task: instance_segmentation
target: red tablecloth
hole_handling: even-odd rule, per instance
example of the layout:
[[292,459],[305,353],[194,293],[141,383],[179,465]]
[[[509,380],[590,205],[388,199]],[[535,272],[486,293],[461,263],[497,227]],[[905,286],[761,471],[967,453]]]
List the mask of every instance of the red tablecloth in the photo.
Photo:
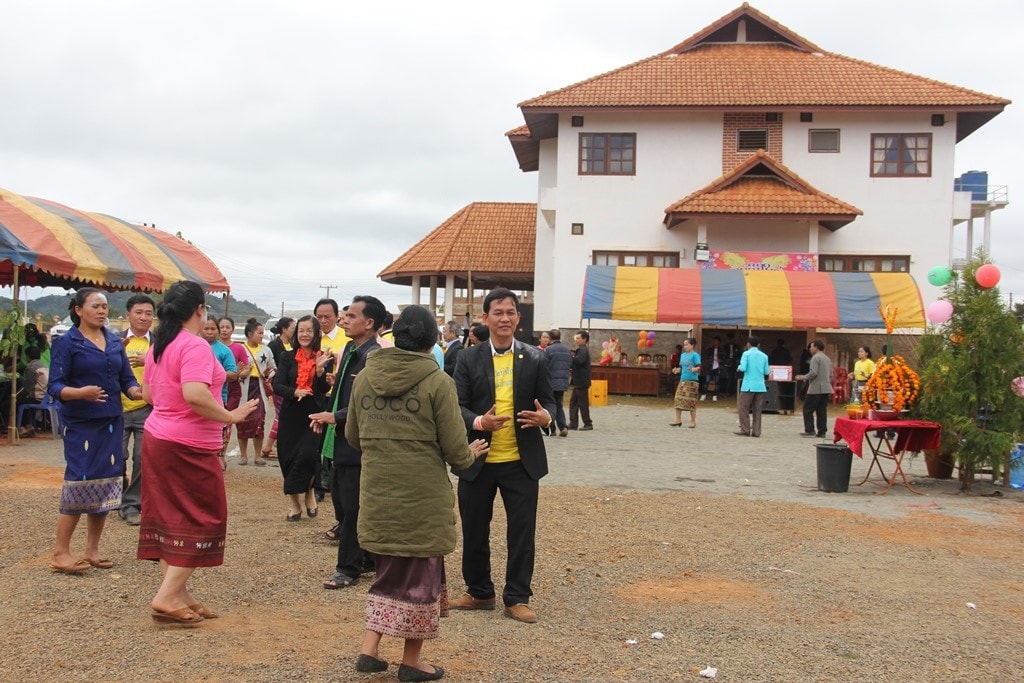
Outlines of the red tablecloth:
[[875,420],[854,420],[840,417],[835,419],[834,430],[834,442],[845,440],[851,451],[859,457],[862,457],[864,433],[881,430],[892,430],[897,432],[895,452],[912,452],[940,448],[941,426],[937,423],[924,421],[902,420],[883,421]]

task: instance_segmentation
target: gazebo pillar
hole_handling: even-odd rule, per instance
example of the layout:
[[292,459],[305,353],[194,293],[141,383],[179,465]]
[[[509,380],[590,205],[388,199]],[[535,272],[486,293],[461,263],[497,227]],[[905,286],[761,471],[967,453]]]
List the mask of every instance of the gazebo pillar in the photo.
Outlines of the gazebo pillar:
[[445,302],[444,307],[444,321],[446,322],[455,318],[454,300],[455,278],[454,274],[447,274],[446,277],[444,297]]
[[437,305],[437,288],[438,280],[437,276],[430,276],[429,285],[429,305],[428,307],[431,313],[436,315]]
[[415,305],[419,305],[421,300],[421,279],[419,275],[411,275],[411,304]]

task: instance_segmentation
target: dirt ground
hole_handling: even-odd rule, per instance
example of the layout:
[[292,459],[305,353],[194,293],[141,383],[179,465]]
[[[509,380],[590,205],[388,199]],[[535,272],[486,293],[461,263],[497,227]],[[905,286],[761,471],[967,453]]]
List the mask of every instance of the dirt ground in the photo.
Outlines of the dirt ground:
[[[454,613],[442,623],[442,638],[425,644],[425,658],[446,668],[446,681],[696,681],[705,667],[716,667],[719,681],[844,680],[956,681],[1018,680],[1024,663],[1020,634],[1024,616],[1024,508],[1021,493],[980,484],[972,495],[959,494],[955,483],[924,479],[919,458],[907,464],[920,495],[898,488],[880,497],[872,481],[839,495],[816,490],[813,444],[795,435],[802,428],[798,416],[766,416],[762,440],[734,437],[735,414],[727,403],[701,406],[698,429],[670,429],[668,400],[613,400],[611,407],[594,409],[595,430],[547,439],[552,474],[543,479],[533,600],[541,622],[525,626],[494,612]],[[229,466],[229,533],[225,565],[196,572],[194,592],[223,616],[190,630],[159,629],[149,619],[148,602],[159,581],[154,564],[133,560],[139,531],[111,516],[101,547],[117,566],[74,578],[47,571],[63,469],[60,442],[43,437],[0,449],[0,662],[5,680],[395,681],[396,666],[384,674],[358,675],[352,667],[363,629],[363,607],[368,579],[353,588],[326,592],[320,584],[333,568],[336,548],[322,534],[331,525],[329,500],[317,519],[287,524],[278,469]],[[504,562],[503,517],[498,504],[493,529],[495,579],[500,588]],[[451,596],[462,592],[458,551],[446,559]],[[400,658],[400,641],[385,638],[380,652],[393,662]],[[854,484],[865,475],[869,463],[854,458]],[[82,549],[85,529],[78,530],[73,547]]]

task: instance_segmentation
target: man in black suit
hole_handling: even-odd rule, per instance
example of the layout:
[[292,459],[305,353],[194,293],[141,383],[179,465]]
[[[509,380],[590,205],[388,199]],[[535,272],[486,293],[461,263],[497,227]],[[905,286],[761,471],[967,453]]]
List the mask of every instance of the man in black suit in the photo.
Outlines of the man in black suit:
[[463,347],[460,337],[462,334],[461,326],[455,320],[451,320],[444,324],[442,331],[442,336],[447,346],[444,356],[444,372],[450,376],[454,376],[458,355]]
[[[571,379],[573,389],[570,399],[569,429],[585,431],[593,429],[589,408],[589,395],[592,378],[591,362],[588,345],[589,341],[589,333],[585,330],[579,330],[574,337],[576,347],[572,352]],[[582,416],[583,426],[579,427],[579,416]]]
[[462,350],[455,372],[455,382],[470,441],[484,437],[490,444],[489,454],[467,469],[453,472],[459,477],[458,500],[464,543],[462,570],[468,592],[450,603],[452,610],[496,609],[495,588],[491,575],[489,532],[496,492],[500,491],[506,514],[508,547],[503,603],[505,616],[526,623],[535,623],[538,617],[529,604],[535,555],[535,536],[540,478],[548,471],[542,428],[550,427],[555,408],[545,353],[513,338],[520,320],[518,296],[500,287],[485,296],[482,319],[489,332],[489,341]]

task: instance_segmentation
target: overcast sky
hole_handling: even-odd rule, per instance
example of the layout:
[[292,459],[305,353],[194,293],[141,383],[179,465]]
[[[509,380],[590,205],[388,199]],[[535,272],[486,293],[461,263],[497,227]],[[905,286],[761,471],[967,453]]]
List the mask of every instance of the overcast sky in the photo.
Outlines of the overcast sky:
[[[355,294],[377,294],[392,310],[409,301],[409,289],[381,283],[375,274],[453,213],[472,201],[536,201],[537,173],[521,173],[503,132],[524,123],[516,103],[665,50],[739,6],[738,0],[657,0],[562,2],[555,0],[409,2],[272,1],[0,0],[3,39],[0,43],[0,188],[177,232],[201,247],[226,274],[235,295],[271,310],[308,308],[332,284],[332,297],[347,301]],[[1016,0],[975,2],[762,0],[751,5],[830,52],[835,52],[1014,100],[1013,105],[957,146],[956,171],[988,170],[991,184],[1009,186],[1011,202],[1024,188],[1024,167],[1018,158],[1023,127],[1024,4]],[[1024,301],[1024,234],[1019,204],[995,212],[992,252],[1003,273],[1002,293]]]

